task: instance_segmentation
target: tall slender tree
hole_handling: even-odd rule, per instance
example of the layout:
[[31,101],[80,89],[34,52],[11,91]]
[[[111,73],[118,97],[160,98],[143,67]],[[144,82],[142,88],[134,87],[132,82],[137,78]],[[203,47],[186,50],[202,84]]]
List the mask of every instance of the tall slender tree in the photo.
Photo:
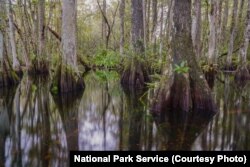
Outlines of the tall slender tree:
[[120,35],[120,55],[123,55],[124,51],[125,35],[124,19],[125,15],[125,0],[121,0],[120,9],[119,8],[120,18],[120,32],[121,30]]
[[131,40],[133,53],[132,57],[132,60],[124,71],[122,76],[121,83],[125,86],[131,88],[132,90],[136,87],[141,87],[141,89],[144,85],[149,79],[147,71],[144,66],[144,65],[141,60],[143,56],[144,50],[144,46],[143,42],[144,40],[143,11],[143,0],[131,0],[132,18],[132,23],[131,36],[132,42]]
[[37,50],[37,56],[36,56],[33,70],[37,73],[47,74],[49,73],[48,60],[46,57],[45,47],[46,37],[45,39],[46,31],[45,33],[46,28],[45,23],[45,0],[39,0],[38,7],[38,33]]
[[215,61],[216,57],[216,19],[217,7],[216,3],[217,4],[215,0],[211,0],[211,7],[209,15],[209,41],[208,58],[208,64],[210,65],[214,64],[216,60]]
[[60,68],[58,71],[56,78],[55,76],[55,81],[52,86],[52,88],[56,86],[61,93],[72,92],[78,90],[83,90],[84,86],[84,84],[81,76],[78,69],[76,47],[77,43],[76,42],[76,30],[77,32],[76,25],[76,9],[77,3],[76,5],[76,0],[63,0],[62,3],[62,56],[62,60]]
[[250,0],[248,0],[248,5],[247,14],[246,25],[244,35],[244,41],[242,47],[241,45],[240,54],[240,64],[237,70],[236,77],[236,79],[245,80],[250,78],[249,72],[247,68],[247,57],[248,49],[250,38]]
[[237,20],[238,12],[238,0],[234,0],[233,7],[232,19],[231,23],[230,34],[231,32],[230,37],[230,38],[228,46],[228,52],[226,62],[227,69],[232,69],[229,67],[232,67],[232,58],[234,46],[234,42],[236,35],[237,26],[238,18]]
[[8,87],[16,84],[19,82],[19,78],[16,73],[13,69],[11,64],[10,63],[9,57],[7,51],[7,47],[6,38],[7,26],[5,23],[6,17],[6,1],[2,0],[0,0],[0,64],[0,87]]
[[12,67],[15,71],[20,72],[21,72],[21,69],[19,60],[17,58],[17,53],[16,46],[15,35],[13,21],[13,17],[12,2],[11,0],[7,0],[5,1],[6,5],[6,9],[8,17],[9,23],[9,30],[8,32],[11,46],[12,60]]

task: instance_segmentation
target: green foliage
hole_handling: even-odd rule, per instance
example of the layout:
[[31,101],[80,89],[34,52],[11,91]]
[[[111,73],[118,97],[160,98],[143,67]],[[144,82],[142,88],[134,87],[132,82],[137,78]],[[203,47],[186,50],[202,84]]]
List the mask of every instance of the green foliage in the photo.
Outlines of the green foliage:
[[51,89],[51,93],[56,95],[57,94],[59,93],[59,89],[58,86],[54,85],[53,85]]
[[30,57],[31,61],[34,62],[37,56],[36,55],[34,52],[31,52]]
[[98,80],[104,81],[111,80],[116,80],[120,78],[118,73],[115,71],[101,71],[99,70],[95,72],[95,78]]
[[30,2],[34,5],[37,5],[39,1],[37,0],[33,0]]
[[93,60],[95,65],[99,66],[103,66],[107,68],[113,68],[117,67],[117,66],[120,62],[120,58],[119,53],[116,52],[111,50],[100,50],[100,52],[99,50]]
[[60,55],[55,53],[51,55],[52,59],[51,57],[51,62],[50,62],[52,66],[53,67],[55,68],[53,69],[57,69],[58,68],[58,64],[59,66],[61,62],[60,57]]
[[182,61],[180,65],[175,64],[174,67],[175,65],[174,70],[174,71],[178,73],[179,74],[183,74],[188,73],[189,69],[188,65],[187,67],[187,63],[188,62],[184,61],[183,62]]
[[31,88],[32,92],[35,92],[37,90],[37,86],[33,84],[32,84]]

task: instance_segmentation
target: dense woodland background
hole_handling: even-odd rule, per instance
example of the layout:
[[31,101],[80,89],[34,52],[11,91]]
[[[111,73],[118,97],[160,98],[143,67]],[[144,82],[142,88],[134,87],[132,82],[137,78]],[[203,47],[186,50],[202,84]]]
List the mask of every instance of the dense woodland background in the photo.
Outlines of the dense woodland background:
[[[234,71],[236,79],[245,80],[249,79],[249,58],[248,49],[250,34],[250,2],[246,0],[143,0],[96,0],[92,1],[82,0],[0,0],[0,54],[1,68],[0,87],[6,87],[18,83],[23,73],[49,75],[53,81],[50,90],[54,93],[70,92],[84,87],[83,74],[90,69],[109,70],[114,70],[121,73],[121,84],[127,86],[130,91],[134,92],[150,81],[161,80],[156,84],[161,86],[157,96],[165,96],[170,89],[171,99],[176,99],[171,94],[171,90],[185,95],[181,105],[184,110],[193,106],[186,104],[191,99],[197,103],[209,102],[208,98],[200,98],[200,96],[210,96],[209,89],[217,73],[223,71]],[[208,83],[201,77],[204,73]],[[165,103],[169,103],[167,97]],[[181,106],[178,102],[175,106]],[[177,83],[186,83],[181,85]]]
[[77,0],[0,0],[0,166],[68,166],[69,150],[204,150],[215,151],[234,150],[250,150],[250,111],[249,56],[250,22],[250,0]]

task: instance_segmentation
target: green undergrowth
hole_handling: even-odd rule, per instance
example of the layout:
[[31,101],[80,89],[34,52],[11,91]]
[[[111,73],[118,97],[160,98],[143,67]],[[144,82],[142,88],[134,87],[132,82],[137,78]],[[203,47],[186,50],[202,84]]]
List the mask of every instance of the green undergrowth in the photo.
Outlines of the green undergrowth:
[[102,50],[98,50],[96,54],[92,59],[93,64],[96,66],[100,66],[108,68],[118,68],[120,64],[121,60],[121,58],[118,52],[112,51],[114,50],[110,50],[100,49]]

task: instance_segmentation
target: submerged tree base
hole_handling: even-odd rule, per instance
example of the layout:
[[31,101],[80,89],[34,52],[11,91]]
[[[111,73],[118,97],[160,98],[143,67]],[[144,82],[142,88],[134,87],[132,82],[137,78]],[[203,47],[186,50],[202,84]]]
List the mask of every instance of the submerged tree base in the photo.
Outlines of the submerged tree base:
[[235,71],[237,70],[237,66],[232,64],[230,65],[225,65],[223,68],[224,71],[230,71],[228,72]]
[[245,81],[250,79],[250,76],[249,71],[246,66],[242,66],[238,68],[235,75],[235,80],[240,81]]
[[32,74],[30,75],[37,74],[48,75],[49,73],[49,66],[47,61],[43,60],[35,60],[33,63],[32,67],[28,69],[28,74]]
[[73,69],[69,67],[63,68],[60,67],[57,72],[55,77],[51,86],[51,91],[53,94],[57,94],[73,92],[83,90],[85,86],[82,78],[79,74],[79,73],[74,70]]
[[215,65],[211,64],[209,66],[208,64],[206,68],[203,67],[203,72],[205,76],[205,78],[208,84],[211,89],[214,87],[215,78],[217,73],[217,67]]
[[187,74],[177,74],[168,80],[169,79],[164,79],[161,83],[160,88],[157,93],[153,102],[151,109],[153,115],[158,116],[163,119],[167,113],[172,112],[176,113],[183,112],[192,112],[196,114],[199,113],[207,114],[209,116],[214,115],[217,110],[210,92],[210,89],[205,85],[204,87],[205,82],[198,81],[194,79]]
[[13,86],[18,84],[20,80],[18,75],[17,75],[15,71],[11,70],[10,70],[6,72],[2,72],[1,70],[0,75],[0,87],[8,87]]
[[138,60],[136,60],[134,59],[127,67],[124,71],[121,78],[121,83],[124,89],[128,90],[129,91],[133,91],[137,89],[142,89],[145,87],[145,83],[148,82],[149,82],[149,76],[147,71],[146,71],[144,66],[143,63]]

